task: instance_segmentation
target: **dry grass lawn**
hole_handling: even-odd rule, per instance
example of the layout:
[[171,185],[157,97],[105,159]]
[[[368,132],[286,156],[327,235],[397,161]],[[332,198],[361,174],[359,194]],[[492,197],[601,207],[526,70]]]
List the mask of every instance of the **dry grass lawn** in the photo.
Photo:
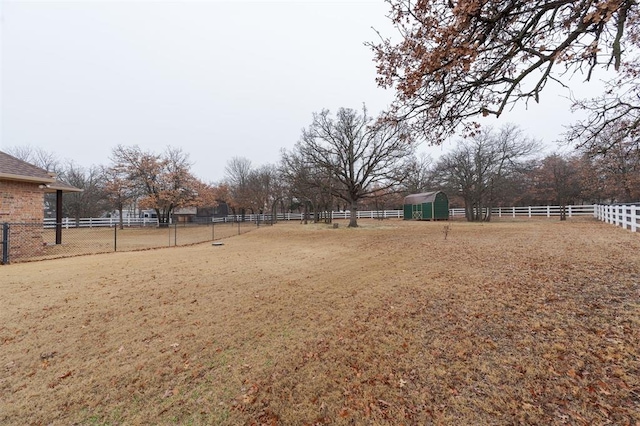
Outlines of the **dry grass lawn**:
[[360,229],[331,229],[325,225],[278,224],[225,240],[223,246],[205,244],[137,252],[115,253],[0,266],[0,424],[48,425],[182,424],[205,425],[439,424],[496,425],[528,424],[547,425],[640,425],[640,235],[598,222],[584,221],[509,221],[486,224],[453,223],[445,241],[442,222],[363,221]]

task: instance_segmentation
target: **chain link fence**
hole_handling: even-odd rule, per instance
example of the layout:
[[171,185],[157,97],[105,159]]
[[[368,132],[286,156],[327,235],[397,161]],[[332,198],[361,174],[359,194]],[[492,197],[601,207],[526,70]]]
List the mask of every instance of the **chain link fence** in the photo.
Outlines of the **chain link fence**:
[[228,220],[204,223],[174,223],[167,226],[150,225],[144,226],[126,226],[121,229],[118,225],[106,226],[82,226],[66,221],[62,223],[1,223],[2,232],[0,242],[2,248],[0,260],[2,264],[121,251],[135,251],[166,247],[181,246],[219,240],[242,234],[273,222],[263,217],[252,221],[233,218]]

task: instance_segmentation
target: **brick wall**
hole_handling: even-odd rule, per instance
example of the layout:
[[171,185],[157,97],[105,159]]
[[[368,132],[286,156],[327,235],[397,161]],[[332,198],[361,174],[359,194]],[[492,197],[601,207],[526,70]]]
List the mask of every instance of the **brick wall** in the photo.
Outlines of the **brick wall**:
[[0,180],[0,222],[31,224],[32,225],[12,225],[10,236],[10,259],[35,256],[41,253],[43,249],[42,224],[44,217],[44,193],[38,184]]

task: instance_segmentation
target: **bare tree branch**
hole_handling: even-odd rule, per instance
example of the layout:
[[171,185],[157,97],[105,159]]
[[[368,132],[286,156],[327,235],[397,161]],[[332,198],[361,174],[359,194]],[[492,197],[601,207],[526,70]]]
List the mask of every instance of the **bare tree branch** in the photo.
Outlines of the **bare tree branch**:
[[376,57],[379,86],[396,89],[396,99],[390,112],[396,119],[409,121],[414,129],[436,145],[461,127],[470,135],[478,129],[472,119],[479,116],[500,115],[517,102],[531,100],[538,102],[549,80],[564,83],[568,72],[584,72],[588,81],[596,68],[606,68],[610,62],[620,71],[626,66],[622,57],[640,46],[636,27],[640,22],[638,3],[634,0],[515,0],[507,2],[495,0],[425,0],[417,2],[406,0],[387,0],[391,9],[390,18],[401,34],[401,41],[393,42],[388,38],[376,43],[368,43]]

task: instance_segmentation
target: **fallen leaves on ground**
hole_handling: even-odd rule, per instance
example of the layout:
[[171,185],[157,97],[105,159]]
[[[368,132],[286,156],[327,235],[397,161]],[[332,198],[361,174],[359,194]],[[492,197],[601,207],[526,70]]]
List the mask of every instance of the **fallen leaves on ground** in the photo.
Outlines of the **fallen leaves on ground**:
[[451,223],[446,241],[440,223],[388,221],[366,222],[360,230],[316,225],[281,224],[227,240],[223,249],[206,244],[178,249],[104,255],[2,266],[3,309],[0,313],[1,377],[0,423],[44,424],[143,423],[282,425],[291,424],[598,424],[637,425],[640,419],[640,238],[636,234],[594,221],[509,221],[486,224]]

